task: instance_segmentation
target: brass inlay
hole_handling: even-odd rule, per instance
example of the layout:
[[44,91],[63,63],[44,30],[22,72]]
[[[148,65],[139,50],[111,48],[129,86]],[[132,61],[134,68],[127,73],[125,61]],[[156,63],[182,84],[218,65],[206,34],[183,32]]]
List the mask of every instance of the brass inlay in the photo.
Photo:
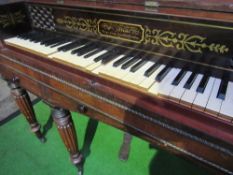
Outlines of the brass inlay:
[[185,33],[177,33],[170,31],[163,31],[159,29],[150,29],[147,25],[145,28],[145,37],[144,44],[148,44],[149,43],[154,45],[161,46],[169,48],[176,48],[177,50],[181,50],[188,51],[194,53],[202,53],[205,48],[211,52],[214,52],[220,54],[228,53],[229,49],[226,45],[223,45],[215,43],[211,43],[209,44],[205,42],[208,39],[205,37],[203,37],[199,35],[192,35]]
[[159,29],[152,29],[147,26],[142,26],[142,25],[123,22],[101,19],[88,19],[69,16],[65,16],[62,18],[57,18],[56,22],[61,25],[64,25],[67,30],[75,32],[77,31],[88,32],[99,35],[103,37],[112,38],[125,41],[132,42],[140,44],[150,44],[164,47],[169,48],[173,48],[179,50],[187,51],[193,53],[201,53],[205,50],[219,54],[224,54],[229,52],[229,48],[225,45],[217,43],[208,43],[208,38],[198,35],[192,35],[185,33],[178,33],[171,31],[166,31]]
[[[187,25],[196,26],[204,27],[218,29],[229,30],[233,30],[233,27],[229,26],[225,26],[212,24],[203,23],[199,22],[195,22],[179,20],[175,20],[168,18],[170,19],[156,17],[152,16],[154,17],[135,16],[135,15],[124,14],[118,13],[119,14],[106,12],[95,11],[89,10],[79,9],[79,12],[83,12],[99,14],[104,15],[112,15],[127,18],[132,18],[136,19],[147,20],[163,22],[167,22],[177,24],[183,24]],[[60,9],[66,9],[67,11],[67,8],[63,8],[58,8]],[[232,22],[230,21],[225,21],[228,22]],[[164,13],[163,15],[165,16]]]
[[56,21],[58,24],[63,25],[69,30],[72,31],[76,31],[89,32],[97,34],[97,19],[92,19],[78,18],[69,16],[65,16],[62,18],[57,18]]
[[98,22],[98,32],[100,36],[108,37],[116,39],[118,39],[131,42],[140,43],[144,40],[144,29],[141,25],[128,23],[116,21],[100,19]]
[[23,23],[26,16],[24,15],[22,11],[17,11],[17,12],[5,14],[1,14],[0,17],[0,26],[1,24],[3,28],[10,27],[8,26],[13,26],[20,23]]

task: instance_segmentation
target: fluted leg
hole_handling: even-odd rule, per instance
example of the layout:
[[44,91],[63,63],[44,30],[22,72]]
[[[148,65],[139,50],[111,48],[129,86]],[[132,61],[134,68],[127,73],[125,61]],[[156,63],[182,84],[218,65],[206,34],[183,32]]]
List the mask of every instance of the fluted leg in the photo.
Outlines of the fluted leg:
[[77,138],[71,115],[69,111],[61,108],[54,108],[52,114],[54,120],[56,124],[60,135],[68,151],[69,151],[71,160],[74,165],[78,168],[80,173],[82,170],[82,156],[78,148]]
[[13,81],[9,83],[9,85],[11,89],[11,93],[13,96],[19,109],[23,114],[27,120],[30,125],[32,132],[34,132],[38,138],[39,138],[42,143],[43,141],[44,143],[45,139],[42,134],[40,130],[40,124],[37,122],[30,98],[28,94],[25,89],[21,88],[19,84],[19,80],[17,79],[13,79]]

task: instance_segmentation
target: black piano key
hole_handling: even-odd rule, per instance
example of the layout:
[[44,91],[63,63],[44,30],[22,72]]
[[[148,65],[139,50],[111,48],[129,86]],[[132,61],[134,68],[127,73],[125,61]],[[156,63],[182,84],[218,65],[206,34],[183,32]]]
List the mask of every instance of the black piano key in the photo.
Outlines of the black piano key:
[[192,73],[190,77],[188,79],[184,86],[185,89],[190,89],[195,80],[197,76],[197,74],[196,73]]
[[50,46],[48,45],[53,45],[53,44],[61,41],[65,39],[64,37],[59,36],[55,36],[53,37],[49,37],[48,39],[44,40],[41,42],[40,43],[41,45]]
[[84,58],[88,58],[100,52],[102,50],[98,48],[88,53],[84,56]]
[[95,44],[91,44],[90,46],[85,48],[86,49],[83,49],[80,51],[78,53],[79,56],[85,55],[87,53],[91,52],[91,51],[96,49],[97,47],[97,45]]
[[138,57],[132,57],[131,59],[124,63],[121,67],[121,69],[126,69],[130,67],[131,66],[132,66],[139,61],[140,58]]
[[27,35],[30,33],[22,33],[24,34],[20,34],[16,36],[21,39],[25,39],[26,41],[27,37]]
[[72,40],[70,39],[65,39],[61,41],[51,45],[49,46],[52,48],[62,45]]
[[209,80],[210,76],[208,75],[204,75],[202,78],[201,82],[200,82],[199,86],[198,86],[196,91],[200,93],[203,93]]
[[34,31],[32,31],[28,33],[25,33],[18,35],[19,38],[27,40],[31,37],[39,34],[37,33],[39,32]]
[[29,38],[29,41],[37,43],[39,42],[43,42],[45,40],[51,39],[53,36],[47,34],[42,32],[42,33],[35,34]]
[[94,62],[97,62],[107,58],[110,56],[111,56],[112,53],[111,52],[107,52],[99,56],[94,59]]
[[70,43],[60,47],[56,50],[61,51],[65,51],[63,52],[68,51],[80,45],[80,41],[76,41],[78,40],[74,41]]
[[147,59],[143,59],[130,68],[130,72],[135,72],[148,62],[148,60]]
[[133,57],[131,56],[125,55],[127,56],[125,56],[118,60],[113,63],[114,68],[115,67],[118,67],[119,66],[127,61]]
[[172,83],[172,85],[173,85],[177,86],[183,78],[187,72],[185,69],[182,69],[175,78]]
[[92,52],[90,51],[95,50],[96,46],[91,46],[93,47],[89,47],[84,50],[84,49],[77,53],[79,54],[76,55],[81,56],[82,56],[86,54],[87,53]]
[[39,35],[35,34],[34,36],[30,36],[29,39],[29,41],[36,43],[41,42],[41,41],[44,37],[45,40],[45,38],[43,34],[37,34]]
[[53,45],[61,42],[65,40],[65,38],[63,37],[58,37],[58,38],[51,40],[44,44],[46,46],[53,46]]
[[37,35],[41,35],[45,33],[44,31],[32,31],[28,33],[29,35],[28,34],[29,37]]
[[217,95],[217,98],[224,100],[225,98],[227,87],[228,81],[223,79],[221,82]]
[[136,51],[132,51],[132,50],[128,52],[124,55],[126,56],[124,56],[120,59],[113,63],[113,66],[116,67],[120,66],[132,58],[135,52]]
[[50,36],[52,35],[48,36],[50,35],[44,35],[40,37],[38,37],[38,38],[33,41],[35,41],[40,43],[40,45],[45,45],[43,44],[55,38],[57,36],[52,36],[54,35]]
[[158,62],[155,63],[149,68],[145,71],[144,75],[147,77],[151,76],[159,67],[161,64]]
[[57,38],[56,36],[52,36],[54,37],[49,37],[41,40],[40,43],[41,45],[45,45],[45,44],[49,43]]
[[158,74],[155,79],[156,79],[157,83],[158,82],[162,81],[164,77],[168,74],[171,69],[171,67],[169,66],[165,66]]
[[77,54],[78,52],[79,51],[85,47],[86,46],[82,46],[81,48],[81,44],[79,48],[78,46],[78,48],[71,51],[71,54]]
[[42,44],[41,42],[41,44],[46,46],[53,45],[53,44],[58,42],[61,41],[61,38],[56,38],[58,37],[54,38],[53,38],[49,40]]
[[120,56],[118,55],[117,55],[114,53],[112,53],[109,57],[102,60],[102,64],[106,64],[115,59]]
[[95,47],[96,47],[94,43],[89,43],[91,44],[88,44],[82,47],[76,49],[71,52],[71,54],[78,54],[76,55],[80,56],[84,54],[87,53]]

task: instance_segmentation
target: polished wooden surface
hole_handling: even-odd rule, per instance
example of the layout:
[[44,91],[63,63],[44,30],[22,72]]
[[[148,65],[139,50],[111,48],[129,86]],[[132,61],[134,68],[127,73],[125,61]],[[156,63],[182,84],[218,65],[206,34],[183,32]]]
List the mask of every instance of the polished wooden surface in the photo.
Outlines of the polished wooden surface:
[[[132,3],[120,1],[123,3],[118,3],[118,1],[114,3],[110,2],[97,1],[93,1],[71,0],[66,0],[59,5],[69,6],[76,7],[74,6],[81,7],[79,6],[86,7],[93,7],[103,9],[111,9],[123,11],[129,11],[127,10],[148,13],[156,13],[176,15],[181,16],[193,18],[206,19],[210,19],[224,21],[232,21],[233,18],[231,14],[226,12],[232,12],[233,10],[232,6],[233,2],[232,0],[217,1],[213,0],[209,1],[208,0],[202,1],[201,0],[195,1],[196,0],[188,1],[183,0],[179,1],[163,1],[165,0],[158,1],[158,7],[148,8],[144,5],[146,0],[132,1]],[[30,2],[46,4],[60,4],[55,0],[46,1],[40,0],[29,0],[26,2]]]
[[78,148],[77,138],[75,128],[71,116],[70,112],[66,110],[61,108],[55,107],[53,110],[52,115],[53,119],[57,126],[57,128],[62,139],[67,149],[70,154],[70,157],[72,162],[75,166],[79,167],[82,162],[82,156]]
[[[161,97],[156,97],[149,94],[144,91],[122,83],[117,82],[102,76],[97,76],[90,72],[85,71],[74,66],[67,64],[17,48],[7,45],[0,45],[0,73],[9,81],[17,77],[20,81],[22,88],[27,89],[54,106],[63,111],[61,116],[54,112],[53,117],[58,127],[59,132],[65,145],[70,153],[72,161],[76,165],[80,163],[81,159],[76,140],[75,130],[68,110],[81,112],[88,116],[130,133],[144,139],[157,146],[180,156],[193,160],[219,172],[231,174],[233,170],[232,164],[233,160],[233,124],[231,119],[225,119],[221,118],[217,115],[209,114],[193,109],[187,107]],[[126,14],[125,10],[138,11],[134,15],[143,12],[146,17],[154,14],[169,18],[171,16],[161,15],[161,13],[172,14],[172,19],[180,19],[181,16],[188,20],[202,20],[211,19],[210,22],[214,19],[216,20],[212,23],[232,25],[232,23],[225,23],[233,19],[233,14],[218,11],[211,9],[209,11],[197,9],[193,10],[183,7],[187,5],[185,2],[172,2],[168,5],[151,11],[147,11],[144,6],[136,4],[137,2],[142,3],[142,1],[131,1],[130,5],[122,2],[121,4],[96,2],[72,1],[66,1],[61,6],[66,6],[66,8],[72,5],[81,6],[86,9],[94,5],[96,9],[104,9],[108,8],[122,10],[122,14]],[[64,11],[59,14],[59,8],[57,8],[58,18],[65,14],[71,14],[71,11]],[[55,1],[46,2],[37,0],[32,2],[54,5]],[[182,9],[175,8],[179,3],[183,3]],[[28,99],[24,98],[25,105],[30,103]],[[150,24],[146,20],[143,24]],[[188,29],[195,34],[195,30]],[[29,105],[25,110],[31,109]],[[120,11],[114,11],[115,14]],[[176,27],[177,31],[181,30]],[[216,34],[215,30],[212,34]],[[220,37],[217,41],[221,41]],[[224,59],[228,57],[220,57]],[[33,114],[32,109],[30,113]]]
[[41,127],[36,118],[32,105],[30,98],[28,94],[25,89],[21,88],[19,84],[19,79],[15,77],[13,77],[13,79],[9,82],[11,90],[11,93],[15,100],[17,105],[18,105],[19,109],[25,117],[29,124],[31,128],[31,130],[38,138],[41,142],[45,142],[45,139],[40,130]]
[[[232,125],[219,119],[189,110],[176,104],[171,103],[164,100],[149,97],[136,91],[93,76],[77,70],[73,70],[61,64],[56,63],[52,64],[50,60],[45,61],[45,59],[40,60],[18,52],[2,49],[0,58],[2,67],[1,71],[4,77],[11,79],[13,75],[17,75],[22,83],[23,87],[34,93],[54,105],[74,111],[78,111],[78,106],[82,104],[87,106],[87,110],[86,115],[107,123],[113,126],[120,128],[149,141],[154,144],[171,151],[182,156],[193,159],[201,157],[231,170],[233,157],[209,146],[170,130],[151,121],[158,119],[165,120],[156,115],[161,115],[166,118],[165,122],[180,129],[185,127],[192,128],[197,127],[193,131],[189,129],[189,133],[194,133],[201,130],[201,140],[215,143],[230,149],[233,141]],[[136,115],[87,94],[70,85],[72,84],[83,87],[96,93],[119,102],[130,109],[135,109],[139,110],[143,105],[147,110],[142,111],[151,118],[148,120]],[[8,60],[5,55],[11,58],[14,54],[14,59],[26,64],[34,67],[52,76],[61,77],[67,83],[62,82],[21,65]],[[174,149],[176,147],[198,156],[194,158],[186,154]],[[203,136],[207,132],[209,136]],[[218,132],[215,131],[218,127]]]

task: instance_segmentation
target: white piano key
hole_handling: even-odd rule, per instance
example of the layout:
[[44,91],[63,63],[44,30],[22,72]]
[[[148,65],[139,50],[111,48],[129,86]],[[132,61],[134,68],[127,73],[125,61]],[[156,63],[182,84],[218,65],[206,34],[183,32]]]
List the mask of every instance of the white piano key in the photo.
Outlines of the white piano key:
[[115,69],[114,65],[113,67],[114,62],[115,62],[125,56],[126,55],[121,55],[116,59],[118,60],[115,59],[113,60],[109,63],[103,66],[102,69],[98,72],[102,74],[106,74],[110,75],[111,73],[110,74],[111,70]]
[[146,68],[151,67],[149,66],[153,64],[153,63],[152,61],[148,61],[148,62],[136,71],[134,72],[129,72],[125,77],[124,76],[122,80],[130,83],[132,82],[145,72]]
[[18,43],[18,42],[20,39],[16,37],[12,37],[12,38],[5,39],[4,42],[9,43]]
[[148,77],[139,84],[140,87],[143,88],[147,89],[151,87],[151,85],[155,82],[155,78],[158,74],[165,66],[163,63],[162,65],[160,65],[158,69],[150,76]]
[[197,95],[193,103],[194,107],[197,107],[204,110],[206,106],[212,90],[214,85],[215,79],[214,77],[210,77],[203,93],[201,93],[197,92]]
[[17,47],[17,46],[21,48],[25,48],[28,51],[36,52],[36,53],[45,55],[47,56],[56,52],[57,52],[57,48],[67,44],[71,42],[63,43],[63,44],[52,48],[52,47],[41,45],[40,43],[36,43],[31,41],[22,39],[21,38],[13,37],[15,38],[6,39],[5,41],[6,43]]
[[[71,49],[73,50],[65,51],[66,52],[62,51],[58,51],[55,53],[50,55],[49,57],[51,58],[55,58],[60,59],[65,61],[67,60],[71,60],[68,62],[72,63],[73,61],[80,60],[76,58],[81,58],[75,54],[72,54],[72,51],[78,48],[80,48],[84,46],[85,45],[80,45],[82,46],[76,46],[78,47]],[[62,47],[62,46],[67,44],[66,42],[65,44],[57,46],[55,47],[57,48]]]
[[192,85],[190,89],[186,89],[184,93],[181,98],[181,101],[187,103],[191,106],[196,96],[197,92],[196,90],[203,76],[202,74],[198,74]]
[[145,71],[155,63],[153,61],[149,61],[144,65],[139,69],[139,70],[135,72],[134,76],[130,79],[130,83],[137,85],[138,85],[144,80],[148,77],[144,76]]
[[[104,73],[108,75],[109,76],[111,76],[115,78],[120,79],[122,80],[126,75],[130,73],[130,70],[131,66],[126,69],[122,69],[121,66],[118,66],[116,69],[115,67],[111,68],[109,67]],[[139,59],[135,64],[140,61]]]
[[107,50],[103,50],[101,51],[96,54],[91,56],[92,57],[87,58],[83,58],[83,56],[78,56],[70,53],[73,51],[63,52],[58,52],[52,55],[53,58],[55,59],[59,59],[65,61],[69,63],[71,63],[80,67],[83,67],[84,68],[89,66],[95,63],[94,60],[97,57],[107,52]]
[[114,70],[113,71],[112,73],[111,71],[111,75],[116,78],[120,79],[124,79],[122,78],[124,77],[128,74],[130,73],[130,67],[129,67],[126,69],[121,69],[120,67]]
[[85,68],[86,70],[93,71],[99,67],[103,65],[102,60],[97,61],[99,62],[92,61],[94,62],[86,67]]
[[228,82],[227,90],[226,93],[225,100],[223,100],[221,105],[220,112],[219,111],[220,115],[221,115],[228,118],[230,120],[232,120],[233,118],[233,82]]
[[205,111],[210,111],[211,113],[215,113],[215,114],[219,113],[221,107],[222,101],[221,99],[217,98],[217,95],[218,91],[221,81],[221,80],[217,78],[216,80],[215,78],[215,80],[212,91],[208,100],[207,107],[206,105]]
[[151,88],[147,91],[153,94],[157,95],[163,90],[164,86],[167,82],[170,82],[173,77],[174,79],[174,76],[177,72],[178,70],[176,68],[172,68],[168,73],[163,79],[161,82],[157,82],[157,80],[151,87]]
[[108,63],[107,64],[103,64],[97,68],[92,71],[93,73],[97,74],[101,73],[105,71],[107,67],[111,67],[112,68],[115,61],[116,61],[122,58],[123,57],[125,56],[123,55],[119,55],[119,56],[112,60]]
[[187,71],[186,73],[178,85],[174,87],[172,91],[170,92],[169,97],[178,101],[179,101],[185,91],[185,88],[183,88],[184,85],[192,73],[191,71]]
[[161,88],[160,88],[158,92],[159,94],[160,95],[165,96],[169,96],[170,93],[175,86],[171,84],[173,83],[172,82],[179,73],[181,70],[182,69],[177,68],[166,82],[166,84],[165,82]]
[[115,67],[112,65],[108,65],[110,66],[106,66],[104,70],[101,71],[101,73],[106,75],[111,76],[116,78],[118,75],[117,73],[119,72],[123,72],[124,70],[121,69],[121,66]]

